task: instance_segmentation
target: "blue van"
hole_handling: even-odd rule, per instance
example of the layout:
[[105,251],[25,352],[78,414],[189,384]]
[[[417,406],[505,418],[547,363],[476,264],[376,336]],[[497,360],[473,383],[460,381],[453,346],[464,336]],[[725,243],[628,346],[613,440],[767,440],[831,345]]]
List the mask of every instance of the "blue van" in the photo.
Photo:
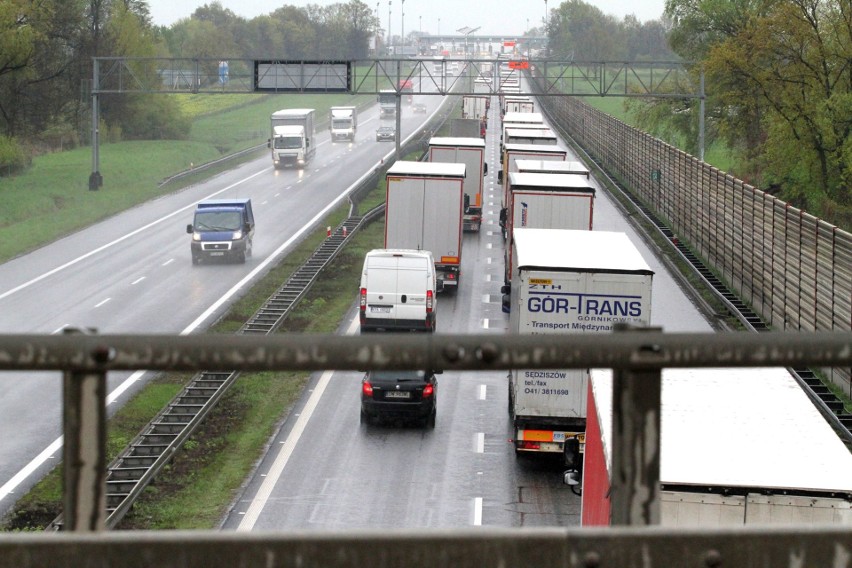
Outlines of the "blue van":
[[196,207],[193,223],[187,226],[187,233],[192,234],[191,251],[193,264],[197,264],[203,260],[218,258],[244,263],[251,255],[255,225],[251,203],[251,199],[245,199],[216,199],[199,202]]

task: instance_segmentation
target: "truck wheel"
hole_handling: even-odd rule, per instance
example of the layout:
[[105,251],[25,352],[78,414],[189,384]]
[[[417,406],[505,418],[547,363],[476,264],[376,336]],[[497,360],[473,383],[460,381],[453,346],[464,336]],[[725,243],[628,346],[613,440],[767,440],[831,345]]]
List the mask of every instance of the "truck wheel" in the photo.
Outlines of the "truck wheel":
[[197,265],[200,263],[200,259],[198,255],[193,254],[192,257],[192,261],[193,265]]

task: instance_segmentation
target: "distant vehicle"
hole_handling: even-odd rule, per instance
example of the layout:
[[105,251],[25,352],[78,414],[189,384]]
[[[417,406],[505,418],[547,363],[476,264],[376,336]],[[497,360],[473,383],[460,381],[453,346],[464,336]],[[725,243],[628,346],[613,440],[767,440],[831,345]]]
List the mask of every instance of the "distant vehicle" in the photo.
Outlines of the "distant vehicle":
[[217,258],[235,260],[243,264],[252,253],[252,247],[255,225],[250,198],[242,199],[213,199],[200,202],[196,205],[193,223],[186,226],[187,233],[191,234],[191,252],[193,264],[197,264],[202,260]]
[[331,107],[329,113],[329,128],[332,141],[341,140],[345,140],[354,141],[357,129],[357,107],[353,106],[339,106],[337,107]]
[[422,421],[423,425],[429,428],[435,428],[437,387],[438,383],[435,375],[441,372],[404,370],[368,371],[362,379],[361,392],[361,405],[360,420],[363,425],[383,418]]
[[378,100],[380,108],[380,118],[392,118],[396,116],[396,102],[397,95],[395,90],[391,89],[382,89],[378,95]]
[[413,92],[414,90],[412,81],[408,79],[401,79],[398,83],[398,87],[402,95],[405,95],[407,104],[411,104],[413,101]]
[[418,114],[427,114],[428,111],[425,103],[415,103],[413,106],[413,113]]
[[373,249],[366,254],[361,277],[359,296],[359,317],[361,333],[383,330],[388,331],[419,331],[434,332],[436,325],[437,299],[437,282],[433,256],[429,250]]
[[396,137],[396,131],[394,126],[380,126],[376,131],[376,141],[395,141]]
[[268,146],[271,150],[273,164],[276,169],[287,166],[303,167],[309,163],[315,152],[315,144],[314,109],[283,109],[271,114],[271,133],[268,142]]

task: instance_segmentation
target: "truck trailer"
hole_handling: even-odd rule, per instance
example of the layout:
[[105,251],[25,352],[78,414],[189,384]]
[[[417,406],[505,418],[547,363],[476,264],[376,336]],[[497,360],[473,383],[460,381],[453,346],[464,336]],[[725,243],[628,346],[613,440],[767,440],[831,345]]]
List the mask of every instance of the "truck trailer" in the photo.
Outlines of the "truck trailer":
[[481,226],[484,176],[487,172],[487,163],[485,163],[485,142],[481,138],[461,137],[432,137],[429,142],[429,162],[463,163],[467,166],[464,184],[464,196],[463,229],[469,232],[478,232]]
[[384,89],[379,91],[378,97],[378,101],[380,109],[379,119],[388,119],[395,118],[397,107],[397,94],[395,90],[391,89]]
[[504,159],[501,168],[498,172],[498,183],[501,184],[503,189],[501,203],[501,207],[505,208],[508,207],[508,172],[517,171],[516,161],[523,159],[533,159],[547,161],[565,161],[567,158],[567,150],[555,145],[512,144],[508,144],[503,150]]
[[513,261],[512,247],[514,230],[521,228],[592,230],[594,208],[595,188],[590,185],[588,178],[579,175],[567,174],[527,173],[509,172],[509,194],[508,209],[505,213],[501,212],[500,218],[504,220],[506,244],[505,250],[504,273],[505,284],[510,285]]
[[[676,368],[662,371],[660,427],[660,525],[664,527],[705,528],[728,528],[746,525],[785,525],[789,526],[830,525],[852,526],[852,454],[790,373],[783,368]],[[611,519],[610,492],[619,490],[612,478],[613,418],[612,370],[592,370],[588,403],[588,420],[582,479],[581,525],[586,526],[607,526]]]
[[386,196],[384,248],[426,250],[433,254],[439,291],[455,290],[459,282],[462,250],[464,180],[466,176],[466,165],[462,163],[396,161],[386,172]]
[[287,166],[302,167],[308,164],[314,155],[316,146],[314,121],[315,109],[284,109],[275,112],[270,116],[271,131],[268,146],[271,150],[273,164],[276,169]]
[[462,99],[462,119],[475,119],[480,120],[486,117],[488,112],[490,96],[486,95],[465,95]]
[[353,106],[336,106],[329,109],[329,129],[332,142],[339,140],[345,140],[354,141],[357,129],[357,107]]
[[584,176],[590,180],[590,172],[581,161],[560,161],[533,159],[517,159],[514,165],[515,171],[525,173],[541,173],[564,174],[572,174]]
[[[515,230],[513,246],[516,261],[512,276],[509,333],[529,335],[591,333],[610,333],[615,323],[624,323],[646,326],[650,323],[652,278],[654,274],[625,233],[524,228]],[[559,369],[541,370],[515,369],[509,373],[509,409],[514,431],[515,454],[546,453],[566,455],[565,440],[575,440],[582,455],[586,428],[589,371],[582,369]]]

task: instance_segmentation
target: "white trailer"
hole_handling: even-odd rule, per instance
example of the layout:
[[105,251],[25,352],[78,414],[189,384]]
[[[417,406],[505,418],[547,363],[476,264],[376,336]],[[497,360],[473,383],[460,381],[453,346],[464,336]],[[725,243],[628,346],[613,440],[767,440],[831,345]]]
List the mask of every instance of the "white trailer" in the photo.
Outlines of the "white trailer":
[[[664,369],[662,376],[660,456],[660,524],[665,527],[731,528],[746,525],[786,525],[804,527],[814,524],[852,526],[852,455],[791,374],[783,368]],[[610,491],[619,489],[612,484],[612,371],[593,370],[590,385],[590,402],[584,460],[581,519],[584,526],[610,525]]]
[[535,113],[535,105],[533,100],[526,96],[514,95],[507,95],[503,97],[503,113]]
[[464,200],[463,227],[465,231],[476,232],[480,231],[482,216],[484,174],[488,172],[485,160],[485,141],[480,138],[462,137],[432,137],[429,142],[429,162],[462,163],[466,165],[466,177],[464,183]]
[[546,145],[556,145],[558,141],[557,137],[550,128],[544,127],[539,127],[535,128],[506,128],[504,132],[504,146],[507,144],[523,144]]
[[551,229],[593,230],[595,188],[590,185],[588,178],[579,175],[567,174],[527,173],[509,172],[509,200],[505,226],[507,245],[505,249],[504,272],[505,284],[510,285],[513,262],[513,233],[515,229],[524,228]]
[[590,172],[581,161],[560,161],[529,159],[519,159],[514,162],[515,171],[523,173],[541,173],[564,174],[570,174],[581,175],[590,178]]
[[524,159],[533,159],[549,161],[565,161],[567,158],[567,150],[555,145],[510,144],[507,144],[503,151],[503,161],[501,165],[501,169],[498,173],[498,183],[502,184],[503,188],[501,207],[504,208],[508,207],[508,173],[512,171],[518,171],[515,164],[517,160]]
[[484,95],[464,95],[462,101],[462,119],[475,119],[480,120],[487,116],[490,96]]
[[353,106],[336,106],[329,109],[329,129],[332,142],[339,140],[345,140],[354,141],[357,129],[357,107]]
[[[614,324],[625,323],[644,326],[650,324],[652,278],[654,273],[625,234],[612,232],[516,228],[513,242],[516,265],[513,269],[510,302],[509,333],[531,335],[611,332]],[[586,427],[589,370],[578,369],[527,370],[512,370],[509,376],[510,413],[514,430],[515,453],[564,453],[565,440],[576,438],[582,453]]]
[[384,248],[399,248],[431,251],[434,258],[439,290],[457,289],[460,273],[462,249],[464,180],[466,176],[466,164],[460,163],[397,161],[386,172],[386,199]]

